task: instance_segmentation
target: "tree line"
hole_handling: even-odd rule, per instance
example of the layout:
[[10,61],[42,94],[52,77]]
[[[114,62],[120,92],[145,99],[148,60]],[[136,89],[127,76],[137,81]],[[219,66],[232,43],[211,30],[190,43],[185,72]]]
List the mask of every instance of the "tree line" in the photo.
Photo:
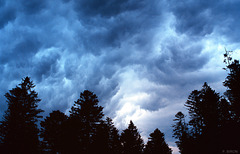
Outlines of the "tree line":
[[226,51],[226,54],[224,54],[224,61],[226,65],[224,69],[228,71],[228,74],[223,84],[227,89],[223,96],[216,92],[205,82],[201,90],[196,90],[192,91],[187,100],[185,104],[189,115],[187,122],[186,117],[182,112],[178,112],[175,116],[173,128],[173,136],[177,139],[176,143],[179,149],[182,154],[207,154],[230,153],[240,153],[240,65],[238,60],[232,60],[231,53],[233,51]]
[[[35,86],[29,77],[25,77],[20,84],[5,94],[6,99],[8,104],[8,108],[5,113],[0,124],[0,153],[13,154],[25,154],[48,153],[75,154],[73,153],[90,154],[144,154],[153,154],[158,153],[169,154],[173,151],[168,146],[164,138],[164,134],[158,129],[151,133],[147,144],[145,145],[137,128],[131,120],[128,127],[120,133],[118,129],[114,125],[111,118],[108,117],[104,118],[103,107],[98,105],[99,102],[97,97],[93,92],[86,90],[80,93],[80,98],[76,101],[74,103],[70,111],[69,117],[59,110],[52,111],[44,120],[39,114],[44,111],[38,108],[38,103],[41,101],[34,89]],[[40,121],[40,128],[37,126]]]
[[[66,154],[78,153],[85,154],[95,154],[99,153],[110,154],[169,154],[173,152],[165,141],[164,134],[159,129],[155,129],[149,136],[147,143],[145,145],[137,128],[131,120],[127,129],[120,132],[115,126],[111,118],[104,116],[103,107],[98,104],[99,102],[97,97],[93,92],[86,90],[81,93],[79,99],[76,100],[71,108],[69,116],[58,110],[52,111],[47,117],[43,118],[40,113],[45,112],[37,107],[40,100],[37,93],[34,89],[35,86],[29,77],[25,77],[20,84],[5,94],[6,100],[8,107],[4,114],[0,123],[0,153],[13,154],[57,153]],[[179,149],[181,154],[198,154],[239,153],[240,125],[240,65],[238,60],[232,60],[229,50],[224,54],[226,66],[225,70],[229,72],[223,84],[227,89],[222,97],[205,82],[201,90],[196,90],[192,91],[187,100],[185,106],[188,112],[186,116],[182,112],[178,112],[173,120],[173,136]]]

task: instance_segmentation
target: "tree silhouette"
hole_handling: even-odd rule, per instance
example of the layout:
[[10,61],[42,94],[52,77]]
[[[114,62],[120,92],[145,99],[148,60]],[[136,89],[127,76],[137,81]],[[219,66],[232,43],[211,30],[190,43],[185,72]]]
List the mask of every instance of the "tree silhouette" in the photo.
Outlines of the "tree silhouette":
[[231,107],[230,103],[225,98],[221,98],[221,100],[219,106],[219,127],[222,127],[227,124],[232,120]]
[[1,153],[38,153],[39,148],[39,144],[38,135],[39,131],[37,127],[38,118],[42,117],[38,115],[44,110],[37,109],[40,99],[38,99],[38,94],[33,89],[35,86],[29,77],[25,77],[20,84],[5,94],[6,100],[7,98],[8,108],[3,117],[3,121],[1,121],[1,134],[0,132],[2,142],[1,149]]
[[220,99],[219,94],[217,93],[208,86],[207,83],[205,83],[200,91],[196,90],[193,91],[190,95],[185,105],[187,108],[189,112],[190,118],[189,125],[191,126],[191,130],[192,136],[195,141],[196,148],[196,152],[201,153],[217,153],[219,144],[217,139],[218,135],[217,133],[220,115],[219,109]]
[[226,53],[224,55],[226,66],[225,70],[229,71],[228,75],[223,83],[223,84],[227,89],[225,93],[224,94],[227,98],[227,100],[224,100],[224,107],[222,104],[222,110],[221,110],[226,116],[227,117],[222,117],[223,120],[221,124],[221,132],[223,135],[225,142],[222,142],[221,145],[225,149],[237,149],[240,151],[239,145],[240,131],[240,79],[240,67],[239,60],[232,60],[232,59],[231,55],[232,51],[227,51],[226,49]]
[[72,144],[75,145],[80,149],[75,151],[77,151],[85,153],[88,153],[91,148],[93,141],[93,136],[95,136],[98,125],[102,122],[102,118],[104,115],[102,111],[104,107],[98,106],[98,102],[99,102],[96,95],[91,92],[87,90],[84,91],[84,92],[80,94],[80,98],[76,101],[71,109],[70,113],[70,117],[71,123],[76,130],[73,135],[74,135],[78,138],[76,138],[76,143]]
[[105,122],[103,120],[97,128],[96,134],[93,138],[93,147],[92,153],[96,153],[115,154],[120,154],[122,149],[121,146],[120,136],[117,129],[114,125],[111,118],[107,117]]
[[68,119],[62,124],[63,134],[64,141],[64,145],[62,150],[65,151],[62,153],[71,154],[84,153],[83,149],[84,150],[86,150],[86,147],[84,147],[83,139],[84,135],[83,129],[84,127],[79,118],[73,117],[68,117]]
[[93,137],[93,143],[91,147],[93,148],[90,149],[90,153],[94,154],[95,153],[101,153],[110,154],[109,141],[109,128],[108,128],[106,123],[104,121],[100,121],[102,122],[97,126],[96,132]]
[[[230,149],[238,149],[237,144],[240,136],[239,133],[240,126],[238,122],[237,112],[235,112],[237,106],[232,103],[230,97],[228,100],[223,97],[221,97],[210,87],[205,82],[201,90],[194,90],[189,96],[187,101],[185,105],[189,112],[190,120],[188,123],[185,123],[184,116],[181,112],[177,113],[174,120],[176,122],[173,126],[173,136],[177,139],[176,143],[179,148],[181,153],[187,154],[192,153],[220,153],[225,150]],[[228,94],[233,91],[227,90],[228,96],[235,96]],[[225,81],[224,83],[230,82],[230,77],[229,80]],[[238,98],[232,99],[234,102]],[[228,59],[229,64],[231,59]]]
[[190,136],[187,124],[185,121],[185,116],[182,112],[178,112],[175,116],[175,119],[173,121],[176,123],[172,126],[173,128],[173,137],[177,139],[176,143],[180,151],[180,153],[185,154],[191,153],[192,150],[190,150],[192,147],[190,140],[191,140],[191,136]]
[[63,126],[67,119],[67,116],[63,113],[61,111],[57,110],[58,111],[52,111],[54,112],[50,113],[50,116],[45,118],[44,121],[41,122],[41,128],[42,126],[41,133],[41,137],[43,138],[43,142],[47,151],[53,153],[60,153],[64,152],[64,147],[66,142],[64,126]]
[[143,141],[139,133],[137,128],[136,127],[131,120],[130,123],[127,129],[123,130],[122,134],[121,135],[121,140],[123,147],[123,151],[122,149],[123,154],[138,154],[142,153],[143,148],[144,146]]
[[109,145],[108,143],[110,153],[119,154],[121,153],[122,148],[120,138],[119,132],[118,130],[114,125],[111,118],[107,117],[106,122],[107,127],[108,131]]
[[[238,60],[236,60],[228,62],[227,66],[227,70],[229,70],[229,74],[228,75],[223,83],[224,86],[227,87],[227,92],[226,90],[225,94],[230,102],[231,102],[233,114],[234,114],[234,118],[235,118],[237,122],[240,122],[240,65]],[[231,61],[231,58],[230,59]]]
[[172,152],[173,151],[169,148],[167,143],[165,142],[164,135],[159,129],[154,129],[156,130],[152,133],[151,133],[147,143],[146,147],[144,151],[144,154],[171,154]]

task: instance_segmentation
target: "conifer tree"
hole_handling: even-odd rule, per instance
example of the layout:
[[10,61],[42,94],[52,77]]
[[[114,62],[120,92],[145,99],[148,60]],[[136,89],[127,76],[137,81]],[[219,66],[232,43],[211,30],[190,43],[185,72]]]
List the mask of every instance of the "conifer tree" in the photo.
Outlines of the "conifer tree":
[[227,88],[227,92],[226,90],[225,94],[230,102],[232,107],[231,109],[233,113],[234,118],[235,121],[240,122],[240,67],[239,60],[232,60],[232,58],[230,54],[233,51],[226,51],[226,54],[224,54],[225,60],[226,65],[227,65],[225,69],[230,72],[228,74],[228,75],[223,83],[223,85]]
[[[219,94],[217,93],[206,84],[208,83],[205,83],[200,91],[196,90],[193,91],[190,95],[185,105],[187,108],[189,112],[190,118],[189,124],[191,128],[192,142],[195,146],[194,153],[204,153],[209,152],[216,153],[218,149],[219,145],[218,140],[217,141],[218,133],[217,135],[219,120],[220,116],[219,105],[221,101],[220,100]],[[193,144],[192,147],[194,147]]]
[[108,144],[110,152],[110,153],[119,154],[120,154],[122,149],[121,144],[119,132],[118,130],[114,125],[111,118],[107,117],[106,122],[107,127],[108,129],[109,135],[108,139],[109,137],[109,146]]
[[190,119],[189,125],[193,127],[193,132],[195,136],[201,135],[204,131],[209,130],[213,130],[217,128],[219,119],[219,110],[220,98],[218,93],[217,93],[208,86],[207,83],[204,83],[203,87],[200,91],[196,90],[193,91],[190,95],[185,105],[189,111]]
[[109,128],[108,128],[106,123],[104,121],[100,121],[102,122],[98,125],[97,126],[96,131],[94,135],[92,140],[93,142],[91,146],[90,152],[91,154],[98,153],[110,154],[109,141]]
[[123,130],[122,134],[121,135],[121,140],[123,147],[123,154],[141,154],[143,152],[143,148],[144,146],[143,141],[139,133],[137,128],[133,123],[131,120],[130,123],[127,129]]
[[173,128],[173,137],[177,139],[176,143],[181,153],[182,154],[186,154],[188,150],[189,148],[190,150],[190,145],[189,141],[190,139],[190,135],[188,131],[188,127],[185,121],[185,116],[182,112],[178,112],[175,116],[175,119],[173,121],[176,123],[172,126]]
[[114,126],[111,118],[107,117],[105,121],[101,121],[101,122],[97,127],[95,135],[93,137],[93,143],[92,147],[95,147],[91,149],[91,153],[95,153],[114,154],[120,154],[121,152],[121,147],[120,136],[116,127]]
[[45,145],[44,148],[48,151],[54,153],[60,153],[64,152],[65,143],[69,141],[66,141],[65,134],[64,125],[67,119],[67,116],[63,113],[61,111],[57,110],[58,111],[54,111],[49,114],[49,117],[46,117],[41,123],[41,136],[43,139],[43,145]]
[[71,109],[70,114],[70,118],[71,124],[74,128],[70,128],[77,130],[71,135],[75,135],[76,136],[75,140],[76,139],[75,143],[72,144],[76,145],[79,148],[78,151],[84,153],[88,153],[93,143],[93,138],[96,134],[97,128],[99,124],[103,121],[102,118],[104,116],[103,111],[103,107],[98,105],[99,102],[96,95],[93,92],[86,90],[80,94],[80,98],[76,101]]
[[2,141],[1,148],[1,153],[39,153],[39,144],[38,135],[39,131],[37,126],[38,118],[42,118],[38,114],[44,111],[37,108],[40,101],[37,94],[34,89],[35,86],[29,77],[25,77],[20,84],[5,94],[6,100],[7,98],[8,107],[3,118],[3,121],[1,121],[1,137]]
[[[222,124],[221,130],[222,134],[221,134],[224,138],[224,142],[221,143],[221,146],[225,149],[236,149],[240,152],[239,144],[238,144],[240,136],[240,84],[240,65],[239,60],[233,60],[231,56],[232,51],[227,51],[226,49],[226,53],[224,55],[226,67],[227,68],[223,68],[228,71],[228,75],[223,83],[223,84],[227,89],[225,93],[224,94],[227,99],[223,102],[225,102],[225,106],[222,105],[222,109],[223,113],[227,116],[221,118],[224,119],[224,125]],[[226,107],[228,108],[230,112],[230,116],[229,117],[229,113],[226,109]]]
[[165,142],[164,135],[159,129],[154,129],[156,130],[152,133],[151,133],[147,143],[146,147],[144,151],[144,154],[171,154],[172,152],[172,151],[169,147],[167,143]]

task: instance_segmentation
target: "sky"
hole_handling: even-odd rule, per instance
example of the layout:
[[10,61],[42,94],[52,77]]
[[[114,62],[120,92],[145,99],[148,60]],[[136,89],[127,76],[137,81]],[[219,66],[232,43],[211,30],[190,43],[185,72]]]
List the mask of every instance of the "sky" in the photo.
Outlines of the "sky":
[[87,89],[95,93],[100,101],[99,105],[103,106],[105,115],[111,117],[119,130],[125,129],[131,119],[137,127],[146,143],[149,134],[158,128],[164,133],[167,143],[177,152],[175,141],[172,137],[172,128],[174,116],[178,111],[187,112],[184,106],[188,96],[194,89],[200,89],[204,82],[208,82],[211,87],[222,94],[225,90],[222,84],[227,74],[223,69],[223,56],[225,49],[234,51],[234,58],[239,58],[240,44],[240,9],[240,1],[235,0],[147,0],[33,0],[0,0],[0,116],[2,117],[7,106],[4,94],[20,83],[22,78],[30,76],[36,86],[35,89],[42,100],[39,104],[39,108],[45,110],[44,116],[53,110],[60,110],[69,115],[69,110],[73,104],[79,97],[81,92]]

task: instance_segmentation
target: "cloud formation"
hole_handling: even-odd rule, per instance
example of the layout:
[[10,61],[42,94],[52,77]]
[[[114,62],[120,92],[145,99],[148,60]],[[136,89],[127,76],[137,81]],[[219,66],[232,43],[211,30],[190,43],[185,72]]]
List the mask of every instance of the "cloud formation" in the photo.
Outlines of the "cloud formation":
[[184,1],[130,0],[60,0],[44,1],[32,0],[8,1],[0,0],[0,72],[1,76],[0,81],[1,85],[0,90],[0,109],[1,116],[7,106],[5,102],[4,95],[7,91],[16,86],[24,76],[30,76],[36,85],[36,89],[42,99],[40,107],[45,110],[45,114],[58,109],[67,113],[74,101],[78,99],[80,93],[85,89],[91,90],[97,94],[107,116],[111,116],[120,130],[125,128],[131,118],[145,137],[156,128],[163,130],[171,146],[175,146],[171,137],[171,124],[176,112],[183,109],[183,105],[191,91],[200,88],[205,80],[218,91],[222,92],[224,90],[221,86],[226,74],[222,69],[222,55],[225,47],[230,50],[239,50],[240,33],[238,20],[240,15],[239,8],[239,1],[235,0],[223,1],[196,1],[188,0]]

